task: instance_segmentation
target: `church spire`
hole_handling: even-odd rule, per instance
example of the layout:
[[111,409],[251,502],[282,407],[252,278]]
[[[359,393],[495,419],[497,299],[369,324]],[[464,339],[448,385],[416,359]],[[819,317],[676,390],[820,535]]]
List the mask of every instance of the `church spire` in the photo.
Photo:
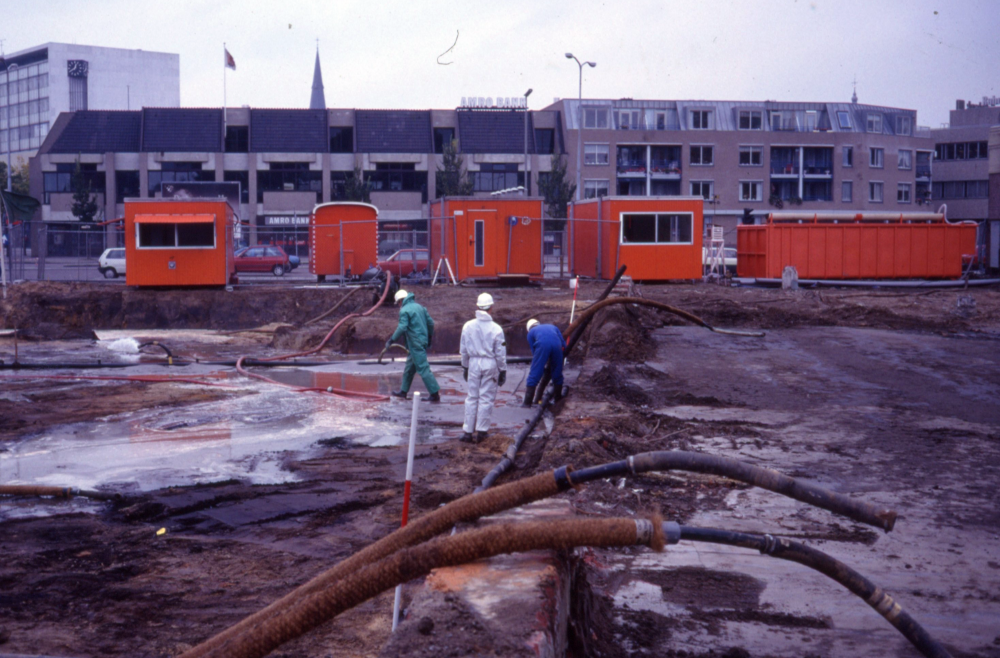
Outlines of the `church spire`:
[[857,104],[858,100],[858,99],[856,91],[856,87],[857,81],[855,76],[853,83],[853,88],[854,88],[851,100],[853,104]]
[[314,70],[314,77],[312,85],[312,90],[310,104],[310,109],[326,109],[325,96],[318,50],[318,43],[317,45],[316,56]]

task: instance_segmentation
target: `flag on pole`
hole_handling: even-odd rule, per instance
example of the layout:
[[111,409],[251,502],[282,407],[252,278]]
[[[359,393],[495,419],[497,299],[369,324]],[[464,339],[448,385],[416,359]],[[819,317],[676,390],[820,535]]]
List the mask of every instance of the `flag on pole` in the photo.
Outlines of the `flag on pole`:
[[225,56],[225,67],[232,68],[230,69],[236,70],[236,66],[235,61],[231,54],[229,52],[227,48],[224,48]]

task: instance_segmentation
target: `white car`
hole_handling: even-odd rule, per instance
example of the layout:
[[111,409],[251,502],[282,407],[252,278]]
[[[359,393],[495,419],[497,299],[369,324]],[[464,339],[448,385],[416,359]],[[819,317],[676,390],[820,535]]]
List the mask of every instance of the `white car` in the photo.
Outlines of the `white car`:
[[[723,247],[722,262],[726,270],[735,271],[737,266],[737,248]],[[703,247],[703,265],[707,267],[711,264],[711,260],[708,247]]]
[[125,248],[111,248],[105,250],[98,259],[98,269],[105,278],[113,279],[126,273],[126,269]]

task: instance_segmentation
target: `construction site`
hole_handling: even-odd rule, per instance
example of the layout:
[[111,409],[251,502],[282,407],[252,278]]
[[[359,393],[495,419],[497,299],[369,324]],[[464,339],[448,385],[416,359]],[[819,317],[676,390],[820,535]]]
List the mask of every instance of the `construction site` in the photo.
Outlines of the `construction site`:
[[[510,372],[497,395],[491,430],[482,442],[461,441],[466,383],[457,356],[462,328],[476,311],[477,285],[409,287],[435,321],[429,364],[441,387],[439,404],[430,403],[418,377],[407,401],[389,396],[399,389],[405,352],[382,349],[400,320],[387,285],[149,289],[88,283],[24,282],[9,288],[0,315],[0,656],[571,656],[575,658],[626,656],[1000,656],[1000,294],[995,287],[794,289],[685,283],[645,285],[583,279],[575,290],[564,281],[492,290],[492,318],[504,329]],[[530,355],[525,323],[530,317],[558,326],[567,340],[563,399],[541,385],[538,405],[521,406]],[[406,469],[411,435],[414,440],[410,482]],[[398,584],[398,628],[392,626]]]

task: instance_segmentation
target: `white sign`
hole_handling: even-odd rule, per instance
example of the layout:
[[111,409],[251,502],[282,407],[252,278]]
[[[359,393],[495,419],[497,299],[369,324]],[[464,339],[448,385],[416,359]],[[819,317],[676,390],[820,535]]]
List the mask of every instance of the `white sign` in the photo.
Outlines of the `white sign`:
[[304,216],[265,216],[265,225],[270,226],[297,225],[308,225],[310,219],[308,215]]
[[720,226],[712,226],[712,241],[720,241],[724,240],[724,228]]
[[460,107],[467,108],[526,108],[526,98],[521,96],[509,97],[462,97]]
[[982,105],[987,106],[994,107],[1000,105],[1000,97],[995,96],[989,97],[984,96],[982,99]]

